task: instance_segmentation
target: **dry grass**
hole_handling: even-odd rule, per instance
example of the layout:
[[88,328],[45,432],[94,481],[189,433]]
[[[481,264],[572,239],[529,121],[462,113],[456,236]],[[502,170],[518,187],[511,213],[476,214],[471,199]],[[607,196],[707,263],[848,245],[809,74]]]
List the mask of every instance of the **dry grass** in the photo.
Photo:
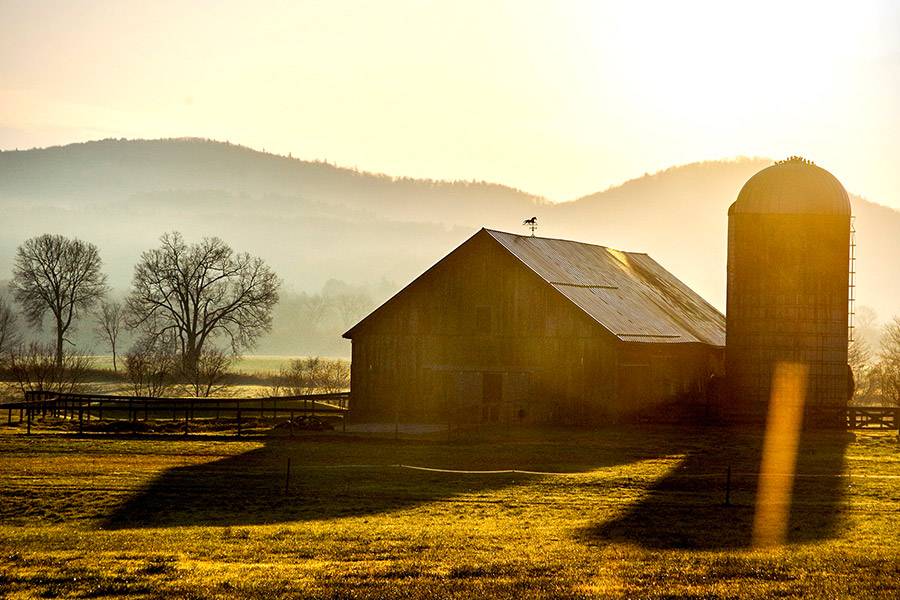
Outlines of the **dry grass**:
[[[0,435],[0,595],[11,597],[319,597],[323,598],[542,597],[896,597],[900,591],[900,457],[896,433],[817,433],[804,440],[787,545],[772,549],[749,548],[759,444],[757,434],[720,430],[635,429],[591,432],[553,431],[483,432],[464,441],[345,438],[323,433],[293,440],[262,438],[250,441],[113,438],[78,439],[59,435]],[[394,466],[399,464],[470,470],[515,468],[556,474],[468,474],[421,471]],[[724,506],[724,471],[730,463],[733,474],[732,506]],[[288,491],[284,491],[288,457],[293,467]]]

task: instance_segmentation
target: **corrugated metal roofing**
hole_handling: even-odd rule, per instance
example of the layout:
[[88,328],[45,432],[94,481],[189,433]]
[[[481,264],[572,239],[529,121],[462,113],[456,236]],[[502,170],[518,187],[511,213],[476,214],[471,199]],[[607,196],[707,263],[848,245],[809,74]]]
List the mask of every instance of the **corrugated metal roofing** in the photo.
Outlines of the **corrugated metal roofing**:
[[492,230],[484,230],[524,264],[618,338],[627,342],[676,343],[699,342],[719,346],[725,345],[725,318],[721,313],[647,255],[642,253],[625,252],[591,244],[565,240],[523,236]]

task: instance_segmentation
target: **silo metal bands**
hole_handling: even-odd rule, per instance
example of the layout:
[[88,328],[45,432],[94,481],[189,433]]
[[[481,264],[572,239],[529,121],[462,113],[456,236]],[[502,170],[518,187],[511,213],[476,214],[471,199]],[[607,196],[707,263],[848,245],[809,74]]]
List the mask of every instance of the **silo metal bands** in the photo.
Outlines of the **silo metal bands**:
[[726,371],[729,393],[723,412],[728,419],[759,421],[767,414],[775,365],[782,361],[807,365],[806,415],[808,424],[837,425],[843,419],[850,385],[847,365],[849,252],[851,211],[848,194],[838,180],[827,171],[803,159],[791,157],[759,172],[746,183],[729,210],[728,251]]

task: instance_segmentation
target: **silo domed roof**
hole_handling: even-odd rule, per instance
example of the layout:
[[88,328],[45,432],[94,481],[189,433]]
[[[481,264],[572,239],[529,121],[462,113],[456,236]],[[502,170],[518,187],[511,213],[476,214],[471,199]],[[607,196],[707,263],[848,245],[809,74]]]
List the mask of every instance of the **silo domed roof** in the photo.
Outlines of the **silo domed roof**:
[[779,162],[758,172],[745,183],[736,200],[729,209],[728,214],[742,213],[765,214],[810,214],[851,215],[851,209],[848,194],[840,182],[829,172],[802,158],[794,156]]

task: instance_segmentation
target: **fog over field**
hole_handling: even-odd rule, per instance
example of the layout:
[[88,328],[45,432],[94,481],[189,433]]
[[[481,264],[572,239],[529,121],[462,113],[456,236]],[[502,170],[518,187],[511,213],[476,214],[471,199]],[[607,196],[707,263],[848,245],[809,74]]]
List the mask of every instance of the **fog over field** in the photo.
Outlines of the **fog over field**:
[[[273,332],[260,341],[256,351],[268,354],[349,354],[349,345],[338,336],[358,319],[483,226],[525,234],[522,219],[537,215],[540,236],[568,238],[647,253],[724,311],[727,209],[746,180],[773,161],[767,158],[744,158],[688,164],[633,179],[621,185],[577,199],[544,198],[495,183],[412,179],[367,173],[322,162],[310,162],[271,154],[228,143],[193,139],[166,140],[106,140],[42,149],[0,152],[0,279],[8,279],[15,248],[28,237],[47,232],[79,237],[98,245],[114,292],[126,293],[134,265],[142,251],[155,246],[161,233],[178,229],[190,242],[205,236],[220,236],[235,249],[263,257],[285,281]],[[882,320],[900,312],[900,283],[895,258],[900,255],[900,211],[852,195],[857,233],[857,304],[873,307]],[[362,298],[352,306],[320,305],[318,296]],[[91,343],[84,330],[78,340]]]

